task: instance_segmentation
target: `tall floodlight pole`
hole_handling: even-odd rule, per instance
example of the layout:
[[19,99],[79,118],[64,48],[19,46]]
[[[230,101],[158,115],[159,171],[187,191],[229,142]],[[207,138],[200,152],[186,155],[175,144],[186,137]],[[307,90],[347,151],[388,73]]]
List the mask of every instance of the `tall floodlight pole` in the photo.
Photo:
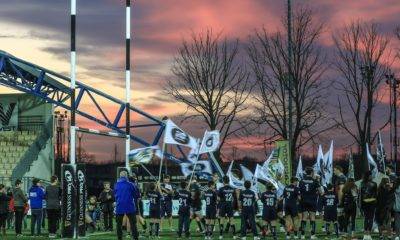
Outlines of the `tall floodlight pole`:
[[70,11],[71,17],[71,31],[70,36],[71,34],[70,59],[70,74],[71,82],[70,80],[71,100],[71,116],[70,121],[71,119],[70,130],[70,163],[75,166],[76,162],[75,150],[76,144],[76,135],[75,126],[76,122],[75,109],[75,102],[76,68],[76,37],[75,39],[76,33],[76,0],[71,0],[71,13]]
[[126,0],[126,66],[125,70],[126,70],[125,76],[126,84],[126,134],[125,161],[125,166],[128,170],[129,168],[129,162],[130,140],[130,98],[131,100],[130,91],[130,38],[130,33],[131,29],[130,24],[130,20],[131,16],[130,15],[131,11],[130,6],[131,2],[130,0]]
[[292,35],[292,15],[291,0],[287,0],[287,13],[288,35],[288,84],[287,82],[289,96],[288,97],[288,139],[289,147],[290,155],[289,153],[290,159],[290,161],[293,165],[292,161],[294,156],[292,156],[293,138],[292,114],[292,89],[293,73],[292,68],[293,70],[293,66]]

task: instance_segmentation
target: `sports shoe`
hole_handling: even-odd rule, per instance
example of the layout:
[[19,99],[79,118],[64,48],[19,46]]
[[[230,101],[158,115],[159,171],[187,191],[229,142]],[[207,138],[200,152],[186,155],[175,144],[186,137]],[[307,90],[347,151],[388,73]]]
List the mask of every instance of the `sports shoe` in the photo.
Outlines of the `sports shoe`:
[[223,236],[219,236],[219,239],[223,239]]
[[302,234],[301,239],[305,239],[305,235],[303,235]]
[[395,240],[400,240],[400,237],[396,236],[398,237],[395,237]]
[[285,232],[284,226],[283,228],[281,225],[280,230],[281,233]]
[[252,239],[256,240],[260,240],[260,237],[256,236]]
[[312,234],[311,239],[317,239],[317,238],[314,234],[313,236]]

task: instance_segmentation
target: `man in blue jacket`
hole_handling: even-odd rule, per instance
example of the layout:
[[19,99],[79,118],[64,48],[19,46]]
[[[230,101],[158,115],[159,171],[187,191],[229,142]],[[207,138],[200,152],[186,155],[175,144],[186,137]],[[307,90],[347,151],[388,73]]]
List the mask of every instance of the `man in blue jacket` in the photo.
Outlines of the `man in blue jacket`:
[[41,185],[41,183],[39,179],[35,178],[32,181],[32,186],[29,191],[29,196],[31,211],[31,235],[33,236],[35,233],[35,225],[37,228],[37,235],[39,236],[41,233],[41,228],[43,216],[43,201],[45,198],[45,193]]
[[138,240],[138,234],[137,230],[135,213],[136,211],[136,207],[134,203],[134,198],[140,198],[140,194],[134,184],[128,180],[128,172],[124,170],[120,172],[120,177],[115,185],[114,189],[114,193],[116,204],[116,212],[117,232],[118,240],[122,240],[123,235],[122,230],[122,225],[124,214],[128,217],[130,223],[131,229],[131,233],[132,239]]

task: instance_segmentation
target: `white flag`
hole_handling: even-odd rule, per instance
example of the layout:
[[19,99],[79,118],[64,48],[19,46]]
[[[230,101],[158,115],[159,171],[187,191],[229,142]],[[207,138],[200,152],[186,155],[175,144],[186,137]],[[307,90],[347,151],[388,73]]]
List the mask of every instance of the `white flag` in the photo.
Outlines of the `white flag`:
[[244,182],[245,181],[250,181],[251,183],[251,190],[256,193],[258,193],[258,185],[257,178],[255,176],[249,169],[242,165],[240,165],[240,166],[242,173]]
[[215,131],[206,131],[203,138],[201,145],[199,154],[207,153],[216,151],[218,149],[220,141],[220,134],[218,130],[213,130]]
[[332,183],[333,173],[333,141],[331,141],[331,143],[329,151],[324,155],[323,162],[323,166],[321,166],[322,174],[321,176],[322,180],[322,185],[325,186],[328,184]]
[[372,175],[373,178],[377,177],[378,173],[378,169],[377,165],[370,152],[369,149],[368,143],[366,143],[366,149],[368,162],[369,170],[371,171]]
[[198,159],[198,155],[200,144],[198,138],[197,140],[197,145],[196,143],[197,147],[195,148],[191,148],[191,149],[188,155],[187,154],[187,158],[190,162],[195,163]]
[[129,152],[129,158],[130,164],[134,165],[139,163],[143,164],[147,164],[148,163],[156,156],[161,159],[162,157],[162,153],[158,145],[154,145],[154,146],[147,147],[134,149]]
[[247,168],[241,164],[240,163],[240,167],[243,175],[243,179],[246,181],[249,180],[247,181],[252,181],[254,177],[253,173]]
[[271,184],[277,189],[279,188],[279,185],[277,181],[269,176],[268,171],[268,169],[267,169],[262,166],[258,164],[257,164],[255,172],[255,178],[263,180],[269,182]]
[[244,181],[239,180],[236,176],[233,175],[232,170],[233,164],[233,160],[230,165],[226,174],[227,177],[228,175],[229,181],[229,185],[234,188],[240,189],[244,189]]
[[164,143],[169,144],[173,144],[190,147],[191,148],[197,148],[197,142],[195,138],[189,135],[181,129],[174,123],[170,120],[168,119],[166,122],[166,126],[164,136]]
[[314,165],[314,173],[320,175],[322,178],[322,165],[324,161],[324,156],[323,152],[322,147],[323,146],[319,145],[317,159],[316,158],[316,163]]
[[182,174],[186,177],[192,174],[194,166],[196,165],[196,167],[194,173],[195,174],[202,174],[206,173],[212,175],[212,169],[210,164],[209,161],[197,161],[197,163],[181,163],[181,168]]
[[349,156],[348,174],[348,176],[346,177],[350,178],[355,179],[354,172],[354,165],[352,153],[350,153]]
[[303,178],[303,170],[302,161],[302,157],[300,156],[298,163],[297,169],[296,172],[296,178],[301,179]]
[[376,150],[377,156],[377,161],[378,171],[383,173],[386,174],[386,168],[385,164],[386,160],[386,155],[382,140],[381,136],[381,132],[379,131],[378,130],[377,147],[377,152]]

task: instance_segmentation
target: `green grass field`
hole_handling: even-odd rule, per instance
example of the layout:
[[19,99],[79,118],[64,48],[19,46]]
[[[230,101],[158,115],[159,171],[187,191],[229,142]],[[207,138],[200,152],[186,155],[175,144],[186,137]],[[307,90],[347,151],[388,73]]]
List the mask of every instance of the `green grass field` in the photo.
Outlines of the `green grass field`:
[[[16,238],[13,230],[7,230],[7,238],[5,238],[9,240],[16,239],[34,239],[36,240],[49,239],[47,236],[47,230],[42,229],[43,237],[33,237],[29,236],[30,232],[28,223],[28,229],[23,230],[23,237]],[[107,232],[97,231],[93,233],[88,233],[84,239],[103,240],[107,240],[116,239],[116,232]],[[160,239],[177,239],[177,235],[175,231],[173,232],[167,229],[167,223],[165,223],[165,231],[162,231],[160,235]],[[197,225],[192,221],[191,228],[192,239],[204,239],[204,236],[196,231]],[[328,239],[325,234],[321,231],[322,222],[317,220],[317,235],[318,239]],[[358,220],[356,226],[359,231],[357,235],[358,239],[362,239],[362,224],[361,220]],[[238,232],[240,225],[240,220],[236,218],[236,228]],[[279,239],[285,239],[284,233],[278,233]],[[141,234],[141,239],[148,239],[148,234]],[[178,220],[174,219],[174,229],[177,230],[177,221]],[[232,235],[226,235],[223,239],[232,239]],[[216,231],[214,234],[214,239],[218,239],[218,234]],[[246,239],[253,239],[252,235],[248,235]],[[142,229],[139,225],[139,229],[142,233]],[[309,239],[309,235],[308,233],[306,239]],[[272,239],[270,236],[265,239]],[[126,233],[123,234],[126,236]],[[218,231],[218,227],[216,230]]]

